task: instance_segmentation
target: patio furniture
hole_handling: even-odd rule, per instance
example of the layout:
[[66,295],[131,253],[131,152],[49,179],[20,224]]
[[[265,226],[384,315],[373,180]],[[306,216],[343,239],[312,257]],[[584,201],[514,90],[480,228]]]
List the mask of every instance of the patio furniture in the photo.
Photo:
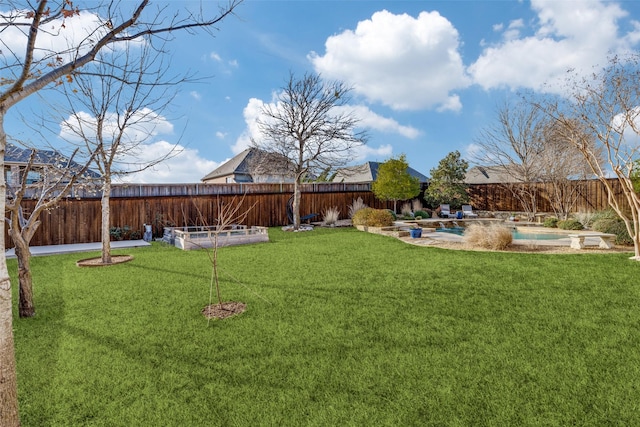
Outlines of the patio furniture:
[[451,213],[450,206],[449,204],[441,204],[440,207],[440,215],[441,217],[452,218],[456,218],[456,213]]
[[[286,206],[287,216],[289,220],[290,224],[294,222],[293,215],[293,202],[294,196],[291,196],[288,201]],[[310,224],[311,220],[319,216],[321,216],[317,213],[311,213],[309,214],[300,216],[300,221],[301,223],[306,222]]]
[[476,218],[479,216],[475,213],[474,213],[471,205],[462,205],[462,210],[464,217],[475,218]]

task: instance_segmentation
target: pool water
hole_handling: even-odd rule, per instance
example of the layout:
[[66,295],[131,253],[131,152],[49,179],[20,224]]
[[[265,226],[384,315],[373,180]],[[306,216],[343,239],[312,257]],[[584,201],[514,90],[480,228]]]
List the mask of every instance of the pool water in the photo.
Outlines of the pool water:
[[[513,240],[557,240],[563,238],[567,238],[567,235],[556,233],[535,233],[521,232],[517,230],[512,230]],[[464,233],[464,227],[454,227],[450,228],[436,228],[435,232],[443,232],[450,233],[462,236]]]
[[465,228],[463,227],[453,227],[451,228],[436,228],[435,232],[444,232],[458,235],[462,236],[464,233]]
[[568,236],[564,234],[554,233],[528,233],[520,232],[516,230],[512,230],[513,239],[518,240],[557,240],[563,238],[567,238]]

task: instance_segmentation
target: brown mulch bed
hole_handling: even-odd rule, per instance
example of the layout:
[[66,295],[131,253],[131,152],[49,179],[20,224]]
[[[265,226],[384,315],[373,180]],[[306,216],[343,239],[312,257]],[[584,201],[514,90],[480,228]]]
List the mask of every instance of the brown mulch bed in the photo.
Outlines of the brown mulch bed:
[[94,267],[107,266],[127,262],[132,260],[134,256],[128,255],[111,255],[112,263],[103,263],[101,257],[98,257],[80,260],[76,262],[77,266],[82,267]]
[[243,313],[246,309],[246,304],[239,302],[225,302],[221,304],[212,304],[207,306],[202,310],[202,314],[208,319],[223,319],[239,314]]

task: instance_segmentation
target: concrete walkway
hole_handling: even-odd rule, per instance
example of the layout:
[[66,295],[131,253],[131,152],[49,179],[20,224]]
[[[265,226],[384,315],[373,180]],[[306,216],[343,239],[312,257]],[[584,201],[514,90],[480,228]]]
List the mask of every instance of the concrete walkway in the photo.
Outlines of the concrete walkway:
[[[101,242],[93,242],[95,243],[72,244],[37,246],[30,247],[31,256],[40,256],[71,253],[82,252],[101,251],[102,246]],[[111,242],[111,249],[117,249],[150,246],[150,243],[143,240],[129,240],[125,241],[115,241]],[[15,258],[15,252],[13,248],[5,252],[7,258]]]

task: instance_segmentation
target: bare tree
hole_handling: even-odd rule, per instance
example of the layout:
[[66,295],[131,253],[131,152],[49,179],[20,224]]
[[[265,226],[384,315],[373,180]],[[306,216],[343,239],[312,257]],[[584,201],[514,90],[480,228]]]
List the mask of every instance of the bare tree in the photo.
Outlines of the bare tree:
[[508,178],[509,182],[504,182],[500,184],[509,190],[520,203],[531,220],[538,209],[539,183],[547,183],[550,189],[550,202],[556,214],[565,217],[575,203],[579,190],[577,180],[586,178],[587,166],[581,153],[564,137],[558,131],[554,123],[538,105],[523,97],[515,102],[506,102],[498,108],[496,122],[483,130],[475,140],[480,149],[473,155],[474,162],[487,166],[492,166],[500,171],[502,176]]
[[265,104],[262,109],[262,118],[257,121],[264,140],[254,142],[255,147],[272,154],[269,158],[269,167],[279,171],[288,170],[294,178],[293,219],[295,229],[300,228],[300,217],[301,183],[309,177],[317,174],[329,167],[335,168],[347,164],[354,156],[354,149],[366,143],[366,133],[354,131],[359,122],[347,109],[350,89],[340,82],[323,82],[320,76],[315,74],[306,74],[298,81],[292,73],[275,104]]
[[544,115],[536,108],[527,103],[521,102],[506,102],[497,109],[497,118],[496,122],[483,129],[474,141],[479,148],[473,155],[473,161],[483,166],[492,166],[500,171],[501,175],[508,178],[508,182],[501,182],[502,186],[508,189],[519,202],[528,216],[533,216],[537,211],[537,188],[535,183],[540,180],[540,154],[543,148]]
[[290,166],[287,161],[278,154],[263,151],[253,147],[249,149],[250,151],[246,159],[246,163],[247,171],[251,177],[251,181],[255,183],[264,183],[271,182],[280,183],[293,181],[293,177]]
[[61,120],[61,136],[71,144],[77,144],[84,155],[94,157],[95,168],[102,176],[101,219],[102,264],[111,264],[110,225],[110,195],[113,179],[148,169],[178,153],[175,145],[156,157],[146,158],[143,152],[148,143],[157,133],[158,127],[166,123],[163,114],[174,98],[173,88],[186,79],[181,77],[166,77],[168,64],[162,61],[163,56],[148,44],[128,44],[123,49],[102,52],[97,55],[97,60],[74,78],[74,82],[65,88],[69,107],[57,109],[65,115]]
[[[210,248],[205,248],[211,264],[212,271],[209,289],[209,304],[203,311],[208,320],[212,318],[223,318],[240,313],[245,310],[245,304],[237,302],[223,302],[219,278],[218,251],[220,244],[220,235],[229,231],[237,224],[241,224],[245,222],[249,212],[258,204],[255,201],[248,209],[244,208],[246,193],[239,199],[233,198],[230,202],[225,204],[218,197],[217,204],[217,217],[214,222]],[[201,222],[208,228],[207,222],[198,208],[198,215]],[[215,289],[217,304],[213,304],[213,295]]]
[[[6,215],[5,219],[8,226],[8,233],[14,244],[18,266],[19,288],[19,317],[33,317],[35,313],[35,306],[33,302],[33,280],[30,265],[31,255],[29,245],[34,234],[41,224],[39,218],[42,213],[54,207],[65,197],[76,184],[91,185],[91,179],[86,173],[90,160],[84,166],[74,163],[73,156],[66,158],[56,151],[45,154],[44,159],[38,159],[39,151],[32,149],[26,166],[12,173],[16,180],[8,184],[7,189]],[[34,171],[37,159],[41,165],[41,177],[37,182],[31,183],[28,178],[29,174]],[[25,198],[35,199],[35,206],[26,213],[22,203]]]
[[[91,3],[91,8],[97,18],[97,26],[84,39],[60,50],[45,49],[36,45],[41,33],[48,33],[54,37],[65,34],[65,20],[73,19],[80,14],[79,8],[70,1],[52,2],[45,0],[36,3],[27,1],[6,3],[12,9],[0,16],[0,48],[3,54],[0,60],[0,140],[0,166],[4,167],[4,154],[7,140],[4,128],[4,117],[11,108],[31,95],[48,87],[73,79],[74,73],[94,60],[97,54],[106,47],[127,41],[171,37],[172,33],[178,31],[211,30],[225,18],[232,14],[242,0],[231,0],[213,17],[205,17],[192,13],[182,14],[170,12],[168,5],[154,9],[150,8],[150,0],[141,0],[137,2],[119,2]],[[11,286],[4,249],[4,222],[0,222],[0,295],[0,425],[11,427],[19,425],[16,372],[12,320]],[[0,211],[5,212],[6,184],[4,174],[0,174]],[[25,40],[24,45],[17,48],[7,43],[18,38]]]
[[[546,183],[550,205],[558,218],[567,219],[586,185],[586,180],[593,177],[591,170],[580,151],[563,134],[557,123],[551,122],[546,125],[544,131],[544,149],[541,154],[540,163],[541,180]],[[584,143],[592,147],[594,153],[599,152],[594,145],[594,139],[589,133],[582,130]],[[576,123],[576,131],[580,130],[580,125]]]
[[[640,156],[640,54],[630,54],[624,57],[614,56],[610,57],[607,64],[586,77],[574,72],[570,73],[566,86],[569,97],[561,99],[552,99],[538,105],[556,122],[556,129],[581,152],[593,173],[606,188],[609,206],[617,213],[624,222],[634,244],[634,260],[640,261],[640,195],[634,190],[634,179],[638,166],[637,160]],[[615,177],[622,188],[624,199],[618,198],[610,180],[611,176]],[[595,137],[595,145],[591,143]]]

